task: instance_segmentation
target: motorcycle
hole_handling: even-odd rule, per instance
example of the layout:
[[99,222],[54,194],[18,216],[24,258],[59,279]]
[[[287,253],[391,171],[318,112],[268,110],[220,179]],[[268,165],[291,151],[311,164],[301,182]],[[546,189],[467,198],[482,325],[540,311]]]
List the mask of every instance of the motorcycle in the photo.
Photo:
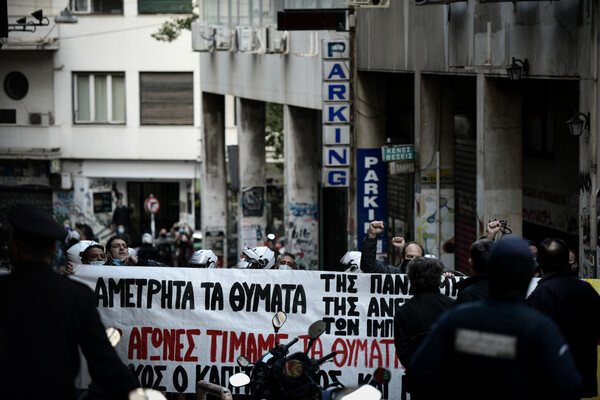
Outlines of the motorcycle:
[[[286,344],[278,344],[277,333],[287,319],[287,315],[280,311],[273,317],[272,322],[275,333],[275,347],[261,357],[253,364],[243,355],[238,357],[237,362],[242,368],[252,367],[250,376],[242,372],[231,376],[229,382],[234,387],[248,386],[250,394],[254,399],[279,399],[283,398],[294,399],[327,400],[340,399],[349,400],[353,398],[368,400],[381,398],[381,394],[374,386],[364,385],[372,388],[346,388],[338,382],[326,388],[320,387],[318,374],[321,365],[336,356],[337,352],[332,352],[319,359],[312,359],[307,355],[315,342],[326,330],[326,323],[322,320],[314,322],[308,329],[309,342],[304,352],[298,352],[288,355],[289,348],[300,339],[295,338]],[[373,391],[379,394],[378,397],[373,397]],[[383,372],[375,375],[385,375]],[[390,375],[388,370],[388,382]]]

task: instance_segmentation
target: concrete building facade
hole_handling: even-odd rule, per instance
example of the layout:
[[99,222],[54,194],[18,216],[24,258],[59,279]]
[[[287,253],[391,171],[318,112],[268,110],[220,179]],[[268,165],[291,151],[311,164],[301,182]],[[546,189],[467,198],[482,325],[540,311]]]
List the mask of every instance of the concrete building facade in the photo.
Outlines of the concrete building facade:
[[[354,9],[346,27],[356,26],[354,31],[280,31],[288,41],[284,50],[270,51],[268,24],[275,24],[274,12],[292,8],[316,8],[322,4],[279,1],[268,2],[268,12],[252,21],[246,16],[208,9],[192,38],[200,52],[203,93],[240,97],[238,115],[243,116],[254,101],[283,103],[285,126],[285,204],[287,249],[299,253],[302,260],[308,249],[313,252],[300,264],[305,268],[335,268],[345,250],[359,249],[369,219],[385,219],[388,230],[380,240],[379,255],[392,263],[396,255],[387,249],[387,239],[397,235],[421,242],[428,252],[441,258],[448,268],[467,271],[468,248],[492,219],[505,221],[506,230],[537,242],[548,236],[562,237],[580,256],[583,277],[596,277],[597,273],[597,188],[597,143],[598,5],[592,1],[530,2],[426,1],[420,2],[400,1],[359,1],[328,6]],[[323,42],[332,39],[347,40],[353,50],[351,58],[351,147],[350,184],[343,188],[329,188],[323,184],[324,103],[323,86]],[[415,160],[409,163],[382,163],[382,147],[414,145]],[[580,137],[571,136],[566,123],[575,111],[589,116],[589,127]],[[243,38],[248,25],[258,41],[257,47],[238,48],[241,42],[225,44],[222,37]],[[529,68],[519,81],[508,80],[507,69],[515,59]],[[240,230],[246,229],[246,238],[260,230],[260,217],[241,221]],[[260,157],[241,162],[240,170],[260,171]],[[210,141],[208,124],[203,134],[206,142]],[[246,191],[260,184],[248,180]]]
[[[144,209],[144,201],[151,193],[159,199],[161,208],[156,215],[156,229],[169,228],[176,222],[185,221],[194,229],[196,222],[196,182],[200,174],[200,151],[201,101],[199,63],[190,46],[190,33],[186,31],[172,43],[160,42],[151,37],[165,20],[179,12],[181,4],[114,0],[108,1],[8,0],[8,23],[15,27],[17,19],[26,16],[28,21],[36,21],[29,13],[41,8],[49,24],[37,28],[35,32],[10,31],[0,51],[0,77],[6,86],[0,95],[0,109],[4,110],[0,131],[2,196],[0,211],[5,212],[15,201],[33,201],[52,210],[60,222],[69,217],[74,223],[83,217],[102,242],[115,231],[110,226],[117,197],[122,196],[125,205],[134,205],[129,233],[135,245],[139,243],[140,235],[150,230],[150,216]],[[73,24],[58,24],[54,20],[67,6],[79,20]],[[16,96],[6,89],[12,78],[17,89],[21,79],[29,88]]]
[[[583,277],[597,277],[597,206],[597,145],[598,5],[594,1],[528,2],[481,2],[397,1],[384,8],[360,8],[357,12],[357,63],[360,101],[383,110],[378,117],[384,127],[376,147],[391,143],[414,143],[418,166],[415,175],[401,183],[407,200],[414,196],[413,213],[400,210],[400,219],[427,250],[441,258],[445,264],[466,271],[469,244],[484,233],[485,225],[492,219],[504,220],[512,232],[537,242],[552,236],[563,237],[579,254]],[[579,137],[571,136],[566,123],[575,111],[589,115],[589,128]],[[528,62],[528,72],[518,81],[508,80],[507,69],[516,59]],[[370,118],[358,113],[358,121]]]

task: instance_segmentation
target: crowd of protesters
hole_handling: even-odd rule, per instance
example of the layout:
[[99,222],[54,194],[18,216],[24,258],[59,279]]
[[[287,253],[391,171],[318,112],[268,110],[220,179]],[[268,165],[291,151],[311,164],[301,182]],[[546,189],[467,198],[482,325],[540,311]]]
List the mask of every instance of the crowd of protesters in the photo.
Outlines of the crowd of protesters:
[[[597,396],[597,346],[600,339],[600,296],[590,284],[577,276],[578,266],[575,254],[560,238],[548,238],[538,245],[513,235],[494,241],[501,225],[496,220],[487,225],[486,236],[474,242],[470,249],[469,276],[456,284],[458,295],[455,300],[441,293],[440,286],[444,275],[451,274],[440,260],[427,254],[421,244],[394,237],[391,243],[402,254],[399,266],[386,265],[376,260],[377,237],[384,231],[384,222],[372,221],[362,245],[362,253],[350,252],[342,258],[352,265],[351,272],[407,274],[412,297],[399,306],[394,315],[394,339],[396,354],[405,371],[402,387],[413,399],[448,398],[574,399]],[[142,246],[136,251],[129,247],[130,240],[125,231],[116,232],[103,247],[81,219],[73,230],[68,220],[62,227],[49,214],[32,206],[18,206],[8,215],[13,234],[9,250],[13,272],[0,277],[0,378],[8,389],[16,391],[21,379],[13,370],[16,355],[11,350],[12,343],[36,343],[32,351],[56,341],[57,356],[45,368],[63,373],[59,380],[55,373],[43,378],[49,393],[70,394],[73,389],[73,376],[78,370],[77,345],[81,347],[88,361],[93,379],[101,385],[109,383],[116,396],[140,385],[107,345],[93,300],[93,293],[79,284],[54,274],[50,259],[59,247],[70,260],[64,274],[72,275],[76,264],[119,266],[167,266],[216,268],[220,261],[210,249],[194,251],[189,226],[178,222],[169,229],[161,229],[156,239],[147,233],[142,236]],[[296,256],[287,252],[277,256],[269,246],[244,249],[237,268],[262,269],[296,269]],[[50,334],[44,339],[30,337],[36,330],[26,324],[41,323]],[[33,333],[19,337],[10,327],[16,326]],[[532,277],[540,278],[534,290],[527,296]],[[59,315],[52,310],[73,310]],[[57,357],[64,361],[55,365]]]

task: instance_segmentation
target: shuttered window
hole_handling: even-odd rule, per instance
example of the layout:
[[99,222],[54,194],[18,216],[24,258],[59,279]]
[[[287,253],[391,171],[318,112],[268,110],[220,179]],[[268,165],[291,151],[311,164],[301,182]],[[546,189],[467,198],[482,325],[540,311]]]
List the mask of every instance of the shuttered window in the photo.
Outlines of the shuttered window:
[[193,73],[189,72],[162,73],[148,72],[144,72],[140,74],[140,107],[141,119],[140,123],[143,125],[193,125],[193,115],[194,111],[193,96]]
[[191,13],[192,7],[192,0],[138,0],[138,13],[141,14],[163,14],[161,13],[176,14]]

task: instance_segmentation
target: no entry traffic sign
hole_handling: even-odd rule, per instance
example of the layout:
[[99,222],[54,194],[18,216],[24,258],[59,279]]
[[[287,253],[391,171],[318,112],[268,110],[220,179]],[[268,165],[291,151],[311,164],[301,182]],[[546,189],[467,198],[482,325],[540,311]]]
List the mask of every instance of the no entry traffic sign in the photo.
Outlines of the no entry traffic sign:
[[145,207],[146,211],[152,214],[156,214],[159,211],[160,207],[160,203],[158,199],[152,195],[150,195],[145,201]]

